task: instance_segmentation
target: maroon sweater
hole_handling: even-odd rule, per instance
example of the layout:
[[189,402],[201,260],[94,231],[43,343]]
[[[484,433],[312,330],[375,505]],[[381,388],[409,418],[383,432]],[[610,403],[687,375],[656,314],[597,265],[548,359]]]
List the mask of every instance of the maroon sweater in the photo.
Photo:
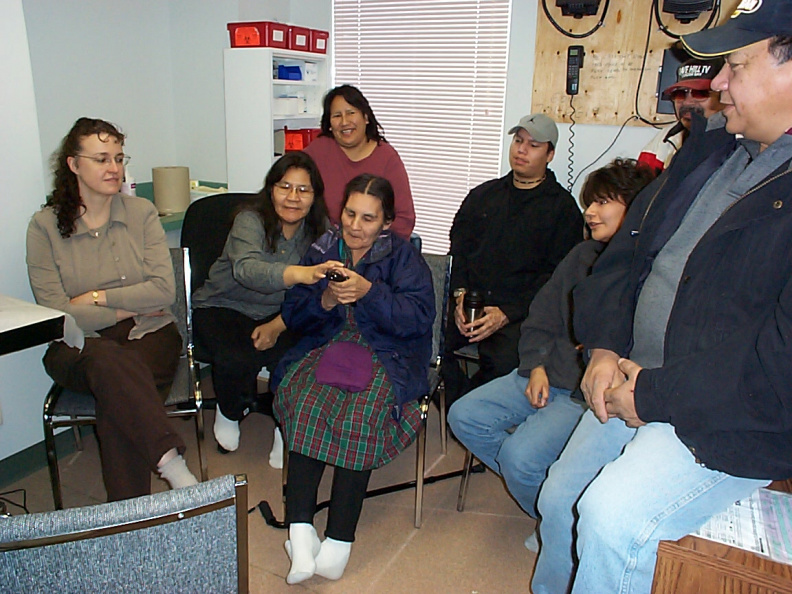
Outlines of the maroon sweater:
[[408,240],[415,224],[415,212],[407,172],[396,150],[388,142],[381,142],[371,155],[360,161],[351,161],[332,137],[321,136],[315,139],[305,150],[317,163],[325,185],[325,199],[331,220],[335,223],[339,223],[344,189],[347,183],[356,176],[365,173],[376,175],[388,179],[393,187],[395,195],[395,219],[390,230]]

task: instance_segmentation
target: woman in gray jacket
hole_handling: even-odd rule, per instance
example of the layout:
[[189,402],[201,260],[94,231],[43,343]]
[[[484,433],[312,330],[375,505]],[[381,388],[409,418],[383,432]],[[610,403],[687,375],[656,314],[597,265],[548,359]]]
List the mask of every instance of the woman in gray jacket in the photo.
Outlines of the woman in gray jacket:
[[[317,166],[306,153],[290,152],[279,159],[268,172],[263,189],[236,216],[221,256],[211,267],[207,281],[193,297],[196,348],[207,355],[212,366],[212,379],[218,406],[215,417],[214,434],[221,452],[234,451],[238,448],[240,436],[239,424],[252,406],[257,406],[257,377],[262,366],[273,370],[284,353],[296,343],[297,336],[287,330],[279,311],[287,288],[297,283],[312,284],[323,278],[328,269],[341,266],[340,262],[328,262],[309,267],[297,265],[313,241],[324,233],[327,223],[327,213],[323,198],[324,186]],[[282,444],[278,431],[270,461],[276,467],[282,466]]]

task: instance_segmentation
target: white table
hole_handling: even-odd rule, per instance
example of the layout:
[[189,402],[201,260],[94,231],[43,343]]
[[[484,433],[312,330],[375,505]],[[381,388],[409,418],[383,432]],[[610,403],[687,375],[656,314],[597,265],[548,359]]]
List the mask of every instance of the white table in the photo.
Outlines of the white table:
[[0,355],[14,352],[63,338],[65,317],[64,312],[41,306],[4,295],[0,295]]

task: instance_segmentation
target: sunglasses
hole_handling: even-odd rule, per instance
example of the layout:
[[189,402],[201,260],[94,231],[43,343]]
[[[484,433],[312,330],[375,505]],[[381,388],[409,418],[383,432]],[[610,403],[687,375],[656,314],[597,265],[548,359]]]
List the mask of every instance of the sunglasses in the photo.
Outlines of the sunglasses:
[[685,99],[689,96],[695,100],[704,100],[709,98],[711,91],[705,89],[705,90],[685,88],[676,88],[669,95],[671,101],[680,101]]

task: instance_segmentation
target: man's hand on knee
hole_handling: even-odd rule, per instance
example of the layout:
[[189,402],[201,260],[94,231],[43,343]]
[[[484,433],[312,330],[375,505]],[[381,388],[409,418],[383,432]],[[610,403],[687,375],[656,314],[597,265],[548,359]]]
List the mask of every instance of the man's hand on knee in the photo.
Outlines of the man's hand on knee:
[[625,381],[625,376],[619,368],[618,362],[620,357],[613,351],[602,349],[592,349],[591,358],[581,382],[581,389],[589,406],[601,423],[606,423],[609,417],[606,407],[604,395],[606,389],[613,388]]
[[639,365],[628,359],[620,359],[618,362],[619,368],[626,377],[625,381],[616,387],[605,390],[604,395],[605,406],[609,417],[617,417],[623,420],[628,427],[635,428],[647,424],[637,416],[634,393],[637,377],[642,369]]

